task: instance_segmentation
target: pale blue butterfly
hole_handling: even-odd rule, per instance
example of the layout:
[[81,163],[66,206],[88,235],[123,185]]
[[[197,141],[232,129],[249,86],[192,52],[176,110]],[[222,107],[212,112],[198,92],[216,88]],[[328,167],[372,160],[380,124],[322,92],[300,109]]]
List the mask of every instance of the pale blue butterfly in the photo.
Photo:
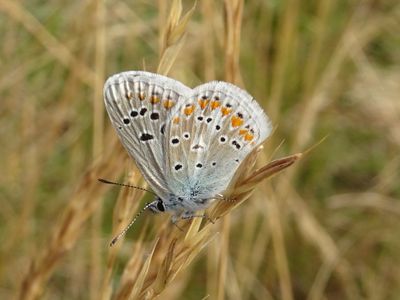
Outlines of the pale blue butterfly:
[[[195,216],[195,212],[207,208],[213,199],[220,198],[222,193],[227,189],[236,171],[245,158],[268,137],[271,131],[271,126],[268,118],[253,97],[245,91],[230,83],[218,81],[209,82],[192,89],[173,79],[160,75],[142,71],[128,71],[111,76],[106,82],[104,88],[105,106],[113,126],[116,130],[122,143],[134,161],[156,196],[155,200],[145,206],[154,212],[173,212],[173,223],[179,218],[190,218]],[[121,234],[126,231],[134,221]]]

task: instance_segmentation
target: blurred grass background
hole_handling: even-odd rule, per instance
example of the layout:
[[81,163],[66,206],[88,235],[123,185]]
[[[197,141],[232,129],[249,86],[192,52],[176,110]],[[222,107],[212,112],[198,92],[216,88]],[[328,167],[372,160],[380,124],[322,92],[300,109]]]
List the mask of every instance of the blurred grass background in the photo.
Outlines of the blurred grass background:
[[[399,201],[400,139],[400,3],[394,0],[310,1],[218,1],[204,0],[183,2],[183,13],[179,14],[179,1],[77,1],[20,1],[0,0],[0,130],[1,134],[0,161],[0,237],[0,299],[151,299],[157,294],[166,299],[400,299],[400,205]],[[167,215],[144,215],[116,247],[109,249],[108,242],[129,220],[140,205],[141,192],[105,186],[97,182],[97,176],[144,185],[128,156],[121,148],[104,112],[101,89],[107,76],[123,70],[161,70],[191,87],[214,79],[234,81],[245,88],[262,104],[276,128],[257,161],[260,167],[271,159],[306,150],[327,135],[327,139],[296,164],[271,180],[262,182],[249,200],[203,232],[199,220],[193,220],[185,237],[170,226]]]

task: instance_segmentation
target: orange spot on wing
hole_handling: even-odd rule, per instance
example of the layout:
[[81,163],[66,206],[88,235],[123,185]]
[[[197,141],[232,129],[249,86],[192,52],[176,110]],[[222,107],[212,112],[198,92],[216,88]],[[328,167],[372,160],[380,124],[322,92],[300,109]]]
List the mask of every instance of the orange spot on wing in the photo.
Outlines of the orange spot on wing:
[[232,109],[227,107],[222,107],[221,110],[222,115],[225,116],[231,113]]
[[144,92],[140,92],[138,96],[141,101],[145,100],[146,95],[145,94]]
[[248,130],[246,129],[241,129],[240,131],[239,129],[239,134],[242,135],[244,135],[248,133]]
[[245,141],[250,141],[254,139],[254,135],[253,135],[249,133],[247,133],[244,137]]
[[244,124],[242,123],[244,122],[243,119],[237,116],[233,116],[231,119],[232,128],[233,127],[238,127]]
[[220,105],[221,104],[217,101],[212,101],[210,104],[212,110],[213,110],[219,107]]
[[174,117],[173,122],[174,124],[178,124],[180,120],[180,118],[178,117]]
[[133,95],[131,91],[127,91],[126,96],[127,100],[131,100],[133,97]]
[[210,101],[206,99],[199,99],[198,102],[202,110],[204,110]]
[[167,101],[166,99],[163,103],[163,105],[165,109],[169,109],[173,107],[175,104],[176,103],[172,100],[168,99]]
[[194,105],[190,105],[190,106],[185,107],[183,112],[185,112],[183,113],[187,116],[189,116],[193,113],[194,109]]
[[153,95],[152,95],[150,99],[150,103],[152,104],[156,104],[156,103],[160,102],[160,100],[157,96]]

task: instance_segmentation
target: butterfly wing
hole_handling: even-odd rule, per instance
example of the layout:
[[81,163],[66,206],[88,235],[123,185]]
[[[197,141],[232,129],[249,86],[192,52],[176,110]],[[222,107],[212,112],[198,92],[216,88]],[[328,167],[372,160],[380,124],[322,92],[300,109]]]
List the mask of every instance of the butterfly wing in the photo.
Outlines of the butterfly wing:
[[164,148],[165,124],[167,118],[170,113],[172,108],[192,93],[190,89],[179,82],[169,78],[156,74],[140,71],[130,71],[117,74],[110,77],[106,82],[104,88],[104,99],[106,108],[112,124],[116,131],[123,145],[129,154],[135,161],[137,166],[146,180],[154,191],[159,197],[164,198],[168,196],[170,192],[167,188],[165,172],[163,171],[166,151]]
[[212,198],[226,189],[240,164],[252,150],[263,142],[269,135],[271,131],[271,125],[265,113],[252,96],[236,86],[228,83],[215,81],[201,85],[194,89],[187,101],[178,103],[173,109],[167,119],[167,135],[171,140],[165,140],[165,148],[169,155],[166,159],[167,183],[174,194],[188,196],[200,199]]

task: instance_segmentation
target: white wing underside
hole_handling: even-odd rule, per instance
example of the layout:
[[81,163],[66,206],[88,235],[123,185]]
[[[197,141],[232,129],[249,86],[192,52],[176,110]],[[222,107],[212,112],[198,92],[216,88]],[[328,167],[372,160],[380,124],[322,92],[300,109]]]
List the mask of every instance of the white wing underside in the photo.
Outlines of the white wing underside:
[[[182,141],[177,147],[170,142],[166,141],[166,150],[169,154],[166,159],[167,184],[173,193],[179,195],[191,193],[197,198],[209,199],[225,191],[240,164],[252,150],[263,142],[268,136],[271,130],[269,122],[265,114],[259,105],[248,93],[229,83],[216,81],[201,85],[192,90],[192,94],[187,102],[181,102],[172,110],[166,123],[170,124],[167,136],[171,137],[180,136]],[[193,113],[188,116],[184,113],[184,108],[193,103]],[[177,162],[182,162],[182,171],[175,172],[174,167]],[[188,131],[191,138],[185,141],[184,136]],[[173,122],[174,118],[180,118],[178,125]],[[199,103],[203,104],[203,108]]]
[[250,152],[267,138],[271,130],[269,120],[257,102],[245,91],[231,84],[224,82],[210,82],[191,89],[177,81],[160,75],[138,71],[118,73],[108,79],[104,88],[104,96],[107,111],[123,145],[135,162],[152,189],[161,199],[167,199],[172,195],[189,199],[209,199],[225,191],[240,164]]

